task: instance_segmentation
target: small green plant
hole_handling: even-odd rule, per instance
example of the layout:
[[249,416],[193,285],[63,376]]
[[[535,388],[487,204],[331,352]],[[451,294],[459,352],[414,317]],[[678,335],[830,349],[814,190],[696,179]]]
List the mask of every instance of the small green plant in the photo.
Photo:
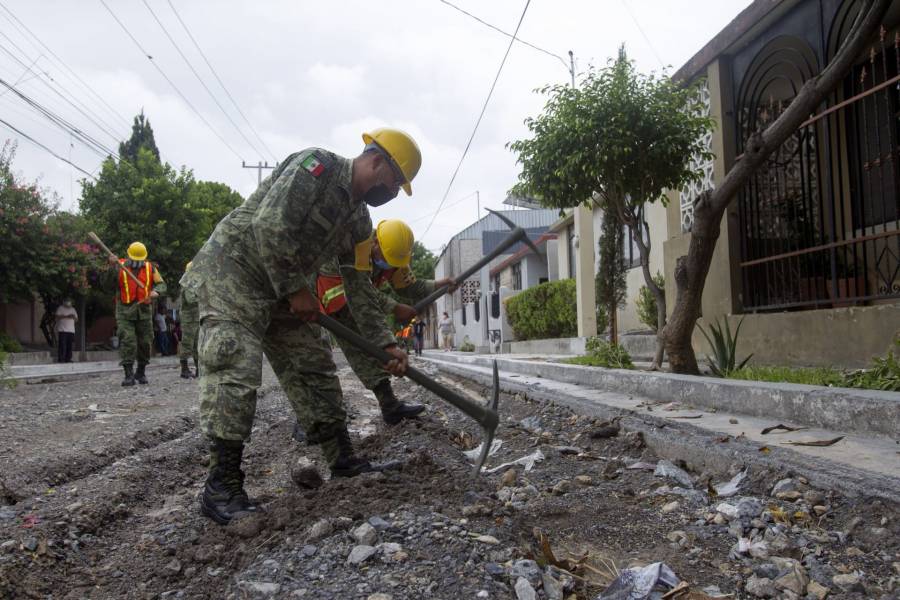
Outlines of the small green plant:
[[14,338],[4,332],[0,331],[0,351],[7,353],[16,353],[24,351],[21,344]]
[[[636,302],[637,315],[640,321],[650,327],[654,332],[658,330],[658,317],[656,300],[649,288],[645,285],[640,288]],[[657,272],[653,279],[659,288],[663,291],[665,283],[664,277],[661,273]]]
[[[847,377],[848,386],[888,391],[900,391],[900,360],[891,349],[885,358],[875,358],[873,367],[850,373]],[[900,349],[900,337],[894,342]]]
[[460,346],[459,350],[462,352],[475,352],[475,345],[470,341],[468,337],[466,337]]
[[743,368],[753,355],[747,356],[740,364],[736,365],[736,348],[740,330],[743,322],[742,318],[733,335],[726,317],[723,326],[718,324],[718,319],[709,325],[712,337],[698,324],[700,330],[713,350],[713,357],[707,356],[707,360],[713,374],[719,377],[728,377],[730,373]]
[[575,364],[587,366],[596,366],[608,368],[629,369],[633,369],[634,367],[630,356],[625,348],[617,344],[610,343],[598,337],[591,337],[586,342],[586,355],[565,360],[568,364]]

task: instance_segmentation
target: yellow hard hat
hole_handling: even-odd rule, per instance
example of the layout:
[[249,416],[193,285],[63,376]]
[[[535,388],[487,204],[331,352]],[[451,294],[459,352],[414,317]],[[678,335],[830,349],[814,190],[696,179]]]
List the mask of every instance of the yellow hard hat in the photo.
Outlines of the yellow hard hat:
[[399,168],[405,179],[402,187],[408,196],[412,194],[410,182],[414,179],[420,168],[422,160],[419,148],[411,136],[401,130],[390,128],[379,128],[362,134],[362,138],[366,145],[374,143],[386,152]]
[[138,241],[136,241],[128,246],[127,253],[128,257],[132,260],[139,261],[143,261],[147,259],[148,253],[145,245]]
[[189,271],[192,265],[192,261],[190,261],[186,264],[185,268],[185,272]]
[[395,219],[381,220],[376,228],[376,239],[387,263],[393,267],[406,267],[410,265],[414,240],[414,235],[411,229],[405,222]]

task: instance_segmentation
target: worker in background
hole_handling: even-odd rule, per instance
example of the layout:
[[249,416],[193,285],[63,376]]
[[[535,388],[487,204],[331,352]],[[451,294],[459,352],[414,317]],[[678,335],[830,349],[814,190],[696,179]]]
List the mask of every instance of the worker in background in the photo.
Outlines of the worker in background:
[[[120,357],[125,376],[121,386],[132,386],[136,383],[147,384],[146,367],[149,362],[153,338],[153,300],[166,292],[166,284],[158,269],[148,260],[148,251],[143,243],[135,240],[127,249],[127,259],[119,259],[111,255],[109,261],[111,266],[121,265],[117,267],[118,291],[115,310]],[[138,285],[126,271],[131,273],[142,285]],[[137,364],[136,372],[134,368],[135,360]]]
[[[181,369],[180,377],[188,379],[198,376],[198,344],[197,337],[199,326],[199,310],[195,292],[189,289],[182,288],[180,296],[180,307],[179,312],[180,316],[181,340],[178,353]],[[192,358],[195,371],[192,373],[188,365],[188,358]],[[191,268],[192,262],[187,262],[185,269],[186,274]]]
[[393,358],[383,367],[396,376],[404,375],[409,360],[387,328],[378,295],[367,272],[354,269],[354,256],[373,234],[368,206],[380,206],[396,197],[401,187],[410,196],[411,182],[421,166],[421,151],[409,135],[396,129],[382,128],[363,134],[364,152],[350,160],[320,148],[310,148],[287,157],[245,202],[220,221],[180,283],[197,295],[200,315],[199,354],[200,427],[210,439],[210,469],[200,500],[201,512],[221,525],[261,510],[260,504],[247,497],[241,466],[244,448],[253,428],[257,391],[261,384],[263,355],[268,359],[310,442],[319,444],[333,477],[350,477],[378,469],[376,465],[354,454],[340,385],[330,348],[324,342],[315,321],[321,310],[315,288],[317,271],[328,261],[338,256],[347,299],[366,337],[386,350]]

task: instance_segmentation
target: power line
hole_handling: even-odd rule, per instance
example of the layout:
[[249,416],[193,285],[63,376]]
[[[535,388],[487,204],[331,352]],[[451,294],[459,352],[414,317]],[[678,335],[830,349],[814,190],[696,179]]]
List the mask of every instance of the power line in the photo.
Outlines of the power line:
[[510,52],[529,6],[531,0],[526,0],[526,2],[514,33],[511,37],[510,41],[496,74],[488,94],[472,132],[456,167],[441,200],[441,201],[428,226],[420,238],[424,239],[430,229],[448,196],[465,158],[470,148],[483,117]]
[[[44,85],[46,87],[98,128],[115,142],[120,141],[114,132],[110,131],[108,123],[101,123],[102,119],[76,98],[67,90],[52,78],[48,73],[44,72],[45,77],[60,87],[69,95],[85,108],[83,109],[77,105],[65,95],[56,89],[43,79],[39,78]],[[4,52],[23,67],[27,68],[26,64],[5,47],[0,46],[0,50]],[[2,32],[0,32],[0,36],[8,40],[27,60],[31,58],[11,39]],[[93,114],[88,114],[84,109],[89,111]]]
[[233,105],[244,121],[265,149],[266,149],[277,163],[278,158],[270,149],[257,131],[243,112],[216,71],[185,23],[180,16],[171,0],[167,0],[170,7],[181,25],[219,84]]
[[6,88],[58,127],[66,132],[75,135],[83,144],[103,158],[110,156],[118,156],[113,150],[105,146],[100,142],[88,134],[79,129],[78,127],[26,95],[4,80],[0,77],[0,84]]
[[568,70],[570,64],[561,56],[516,37],[492,24],[485,21],[473,14],[446,0],[439,0],[444,4],[456,10],[486,26],[531,48],[550,56],[560,60]]
[[635,25],[659,63],[660,63],[661,68],[665,69],[665,65],[659,54],[657,52],[649,38],[644,31],[633,12],[627,4],[625,0],[620,0],[622,5],[628,13]]
[[[437,212],[442,212],[447,210],[478,194],[477,190],[476,192],[471,193],[444,207]],[[423,220],[433,215],[428,213],[411,220],[405,222],[408,224],[412,224]]]
[[101,3],[132,41],[143,55],[149,60],[154,67],[176,92],[187,105],[219,140],[225,146],[238,158],[243,160],[239,153],[222,137],[194,106],[154,60],[152,56],[145,50],[120,19],[116,15],[104,0],[100,0]]
[[[51,56],[70,74],[65,74],[72,81],[78,83],[124,123],[126,127],[131,127],[131,122],[124,117],[90,86],[72,69],[50,48],[20,20],[0,1],[0,6],[10,16],[2,15],[21,33],[20,26]],[[35,46],[39,51],[41,50]]]
[[164,25],[150,6],[147,0],[141,0],[156,21],[185,63],[225,116],[239,134],[250,146],[257,154],[262,154],[253,143],[238,126],[200,76],[199,74],[177,44]]
[[59,160],[65,162],[79,171],[88,177],[95,180],[95,178],[88,172],[73,162],[61,156],[51,149],[1,118],[0,119],[0,124],[1,124],[52,155]]

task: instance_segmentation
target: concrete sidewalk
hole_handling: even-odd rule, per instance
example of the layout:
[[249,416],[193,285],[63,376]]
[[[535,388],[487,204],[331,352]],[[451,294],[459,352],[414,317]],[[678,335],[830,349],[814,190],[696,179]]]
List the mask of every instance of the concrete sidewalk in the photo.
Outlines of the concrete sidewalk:
[[[897,418],[884,413],[900,409],[900,394],[820,388],[813,386],[777,386],[738,382],[737,388],[711,385],[706,378],[594,368],[540,361],[532,357],[479,355],[430,352],[422,358],[447,373],[490,386],[492,359],[498,359],[501,390],[567,406],[578,412],[609,419],[621,415],[625,429],[642,431],[649,446],[661,457],[686,460],[697,472],[707,469],[726,471],[735,462],[802,474],[825,489],[841,489],[849,493],[896,499],[900,493],[900,446],[897,435],[888,435],[890,421]],[[796,417],[821,409],[822,403],[828,403],[832,421],[858,426],[882,418],[881,433],[860,431],[850,427],[825,427],[812,423],[820,418],[792,419],[781,416],[786,411],[775,407],[782,402],[788,404]],[[843,436],[842,440],[828,447],[790,445],[786,443],[830,440]],[[806,428],[795,432],[772,432],[763,436],[762,430],[779,424]],[[754,400],[749,407],[741,401],[749,397]]]
[[[49,379],[60,380],[80,377],[93,374],[122,370],[117,360],[104,361],[38,364],[6,367],[6,377],[15,380],[36,380]],[[160,367],[170,367],[178,364],[178,358],[174,356],[153,358],[148,365],[149,370]]]

